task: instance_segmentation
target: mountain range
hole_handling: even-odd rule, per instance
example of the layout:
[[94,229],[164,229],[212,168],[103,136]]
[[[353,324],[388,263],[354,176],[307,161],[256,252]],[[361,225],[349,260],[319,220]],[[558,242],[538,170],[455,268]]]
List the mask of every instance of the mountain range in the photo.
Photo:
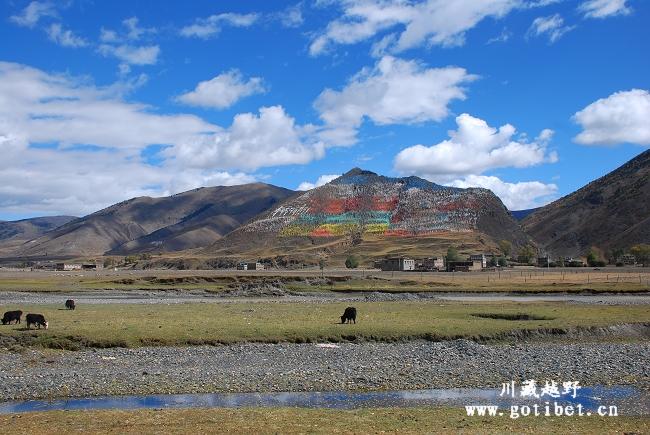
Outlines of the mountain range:
[[64,257],[97,256],[107,254],[127,254],[137,252],[165,252],[190,249],[208,245],[266,209],[292,195],[294,191],[261,183],[233,186],[224,186],[201,188],[163,198],[138,197],[114,205],[84,217],[69,222],[35,239],[23,244],[13,252],[13,257]]
[[174,253],[184,256],[256,258],[290,256],[298,263],[301,259],[357,253],[368,258],[386,255],[439,255],[453,245],[466,252],[498,252],[497,242],[506,238],[517,248],[532,242],[553,256],[582,256],[593,246],[605,250],[630,247],[635,244],[650,242],[650,150],[642,153],[622,166],[573,193],[537,209],[509,212],[498,197],[488,190],[477,188],[463,189],[438,185],[417,177],[391,178],[356,168],[327,184],[305,192],[298,192],[263,183],[201,188],[162,198],[138,197],[116,204],[84,217],[56,216],[0,223],[0,258],[66,258],[143,253]]

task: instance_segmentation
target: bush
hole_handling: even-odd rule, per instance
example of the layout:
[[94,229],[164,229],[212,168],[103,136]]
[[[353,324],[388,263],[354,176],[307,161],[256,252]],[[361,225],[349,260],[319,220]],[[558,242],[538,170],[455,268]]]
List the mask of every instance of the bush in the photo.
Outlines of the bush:
[[359,264],[359,260],[355,256],[351,255],[349,256],[348,256],[345,262],[345,264],[346,268],[350,269],[354,269],[357,268]]
[[622,267],[625,265],[621,262],[617,262],[616,265],[616,267]]
[[502,257],[501,256],[498,260],[498,265],[502,267],[506,267],[507,266],[507,262],[506,258]]

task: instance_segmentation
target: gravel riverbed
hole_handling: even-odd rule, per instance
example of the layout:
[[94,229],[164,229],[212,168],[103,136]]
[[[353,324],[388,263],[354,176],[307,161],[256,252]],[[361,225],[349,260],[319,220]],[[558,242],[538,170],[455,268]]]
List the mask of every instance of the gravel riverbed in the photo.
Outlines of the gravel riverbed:
[[119,348],[76,351],[26,350],[21,353],[3,351],[0,355],[0,395],[5,400],[108,395],[220,392],[324,391],[387,390],[475,387],[498,387],[509,380],[547,379],[579,381],[583,385],[627,384],[650,390],[650,343],[621,343],[482,345],[470,341],[458,340],[438,343],[421,341],[398,343],[288,344],[247,344],[223,346]]

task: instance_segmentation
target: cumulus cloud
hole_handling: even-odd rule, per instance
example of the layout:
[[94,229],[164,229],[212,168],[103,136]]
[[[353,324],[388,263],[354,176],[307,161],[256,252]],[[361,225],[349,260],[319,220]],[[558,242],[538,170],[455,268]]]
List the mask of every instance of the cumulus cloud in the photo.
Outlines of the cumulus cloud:
[[184,27],[180,30],[180,34],[185,37],[195,37],[205,39],[216,36],[220,31],[223,26],[242,27],[249,27],[255,23],[259,18],[257,14],[222,13],[210,16],[206,18],[197,18],[193,24]]
[[48,1],[32,1],[22,10],[20,14],[16,15],[10,17],[11,21],[21,26],[33,28],[43,17],[53,17],[57,16],[55,5]]
[[523,168],[546,162],[554,162],[558,159],[555,152],[547,152],[546,146],[552,134],[550,130],[545,130],[532,142],[515,139],[516,130],[512,125],[506,124],[497,129],[489,126],[485,121],[466,114],[462,114],[455,119],[459,129],[448,132],[450,138],[432,146],[417,145],[406,148],[398,153],[394,161],[394,168],[401,173],[419,175],[436,182],[448,182],[469,175],[478,175],[490,169],[509,167]]
[[633,89],[629,91],[617,92],[606,98],[600,99],[584,108],[573,116],[573,120],[581,126],[583,130],[573,139],[578,143],[586,145],[610,145],[624,143],[629,143],[647,146],[650,145],[650,94],[647,90]]
[[80,37],[75,35],[71,30],[67,30],[63,29],[62,25],[58,23],[54,23],[47,28],[47,33],[50,40],[62,46],[75,48],[88,46],[88,42],[84,39]]
[[439,121],[448,115],[448,106],[452,100],[465,100],[465,90],[462,86],[478,78],[460,67],[428,68],[415,61],[407,61],[385,55],[373,68],[365,68],[353,77],[341,91],[326,89],[320,94],[314,104],[326,126],[323,133],[331,141],[354,142],[355,131],[361,124],[365,117],[377,124],[414,123],[428,121]]
[[303,164],[322,157],[324,153],[324,143],[312,140],[309,126],[297,126],[293,118],[288,115],[281,106],[261,107],[258,115],[251,113],[245,113],[236,115],[230,127],[214,133],[197,137],[190,141],[186,141],[166,150],[166,154],[185,167],[206,168],[206,167],[223,169],[236,168],[247,170],[255,170],[261,167],[294,164]]
[[121,150],[103,150],[92,152],[28,147],[19,137],[14,136],[9,139],[5,129],[0,126],[0,146],[3,151],[3,157],[0,161],[0,209],[7,214],[26,215],[59,214],[84,215],[131,197],[140,196],[159,196],[172,194],[203,186],[241,184],[255,181],[255,177],[244,173],[149,165]]
[[245,171],[260,167],[290,163],[305,163],[322,155],[324,147],[310,139],[312,127],[299,125],[279,107],[262,108],[259,114],[242,114],[235,117],[231,126],[225,128],[188,114],[157,114],[154,107],[123,100],[124,84],[102,88],[94,86],[83,79],[48,73],[24,65],[0,62],[0,147],[2,154],[0,161],[0,208],[6,213],[62,213],[79,215],[93,211],[132,196],[147,195],[165,195],[205,185],[220,184],[237,184],[254,181],[255,176]]
[[536,36],[534,37],[544,36],[548,37],[550,43],[553,43],[560,39],[563,35],[575,28],[575,26],[567,26],[564,24],[564,20],[558,13],[550,16],[536,18],[531,25],[527,33],[527,37]]
[[628,15],[633,11],[630,7],[626,5],[627,0],[588,0],[579,5],[578,10],[587,18],[604,18],[619,15]]
[[340,174],[329,174],[327,175],[321,175],[314,183],[306,181],[300,183],[296,190],[301,191],[307,191],[326,184],[341,176]]
[[118,31],[110,29],[101,28],[99,40],[102,42],[96,50],[105,57],[114,57],[121,61],[120,70],[120,74],[124,75],[131,71],[129,65],[153,65],[157,63],[161,50],[157,44],[141,45],[137,42],[146,36],[150,36],[157,33],[156,27],[140,27],[138,18],[134,16],[126,19],[122,21],[122,29]]
[[391,33],[389,52],[398,52],[425,45],[455,46],[464,44],[465,33],[486,18],[501,18],[524,3],[519,0],[457,0],[453,1],[443,0],[428,0],[416,2],[399,1],[391,2],[380,0],[341,0],[337,2],[342,8],[342,16],[328,24],[326,29],[315,37],[310,46],[309,50],[312,55],[318,55],[326,51],[332,44],[352,44],[369,39],[380,33],[399,28],[401,30]]
[[542,206],[555,199],[558,189],[557,185],[553,184],[547,184],[537,181],[530,181],[511,183],[503,181],[497,177],[493,176],[471,175],[464,178],[453,181],[447,184],[459,188],[479,187],[489,189],[499,197],[509,210],[519,210],[535,208]]
[[231,106],[241,99],[248,96],[265,92],[262,78],[257,77],[253,77],[247,80],[238,69],[234,69],[223,73],[207,81],[200,82],[193,91],[188,92],[177,97],[177,100],[188,105],[223,109]]
[[114,46],[114,45],[103,44],[98,47],[98,52],[104,56],[111,56],[116,58],[127,64],[134,65],[153,65],[157,63],[160,52],[160,48],[158,45],[140,46],[135,46],[127,44]]

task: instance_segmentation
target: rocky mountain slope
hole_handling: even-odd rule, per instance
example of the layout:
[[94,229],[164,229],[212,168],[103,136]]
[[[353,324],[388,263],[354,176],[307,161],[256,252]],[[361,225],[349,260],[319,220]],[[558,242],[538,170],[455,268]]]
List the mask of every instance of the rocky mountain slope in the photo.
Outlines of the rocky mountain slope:
[[498,240],[509,239],[516,247],[528,242],[528,238],[497,196],[487,189],[464,189],[441,186],[417,177],[390,178],[356,168],[325,185],[292,197],[218,241],[203,253],[214,255],[277,255],[284,254],[311,255],[330,254],[341,251],[357,251],[373,246],[371,250],[377,255],[388,253],[411,251],[421,243],[429,243],[434,239],[442,243],[429,245],[426,251],[429,255],[435,255],[435,246],[446,249],[445,243],[473,244],[483,251],[493,249]]
[[164,252],[189,249],[208,245],[250,219],[293,194],[291,190],[261,183],[201,188],[163,198],[142,197],[130,199],[71,222],[19,247],[12,256],[31,257],[55,256],[60,257],[93,256],[107,253],[124,254],[136,252]]
[[522,221],[523,228],[545,249],[553,256],[574,256],[583,255],[593,246],[606,250],[617,248],[625,249],[635,244],[650,243],[650,150],[646,150],[619,168],[592,182],[575,192],[549,204],[537,210]]

